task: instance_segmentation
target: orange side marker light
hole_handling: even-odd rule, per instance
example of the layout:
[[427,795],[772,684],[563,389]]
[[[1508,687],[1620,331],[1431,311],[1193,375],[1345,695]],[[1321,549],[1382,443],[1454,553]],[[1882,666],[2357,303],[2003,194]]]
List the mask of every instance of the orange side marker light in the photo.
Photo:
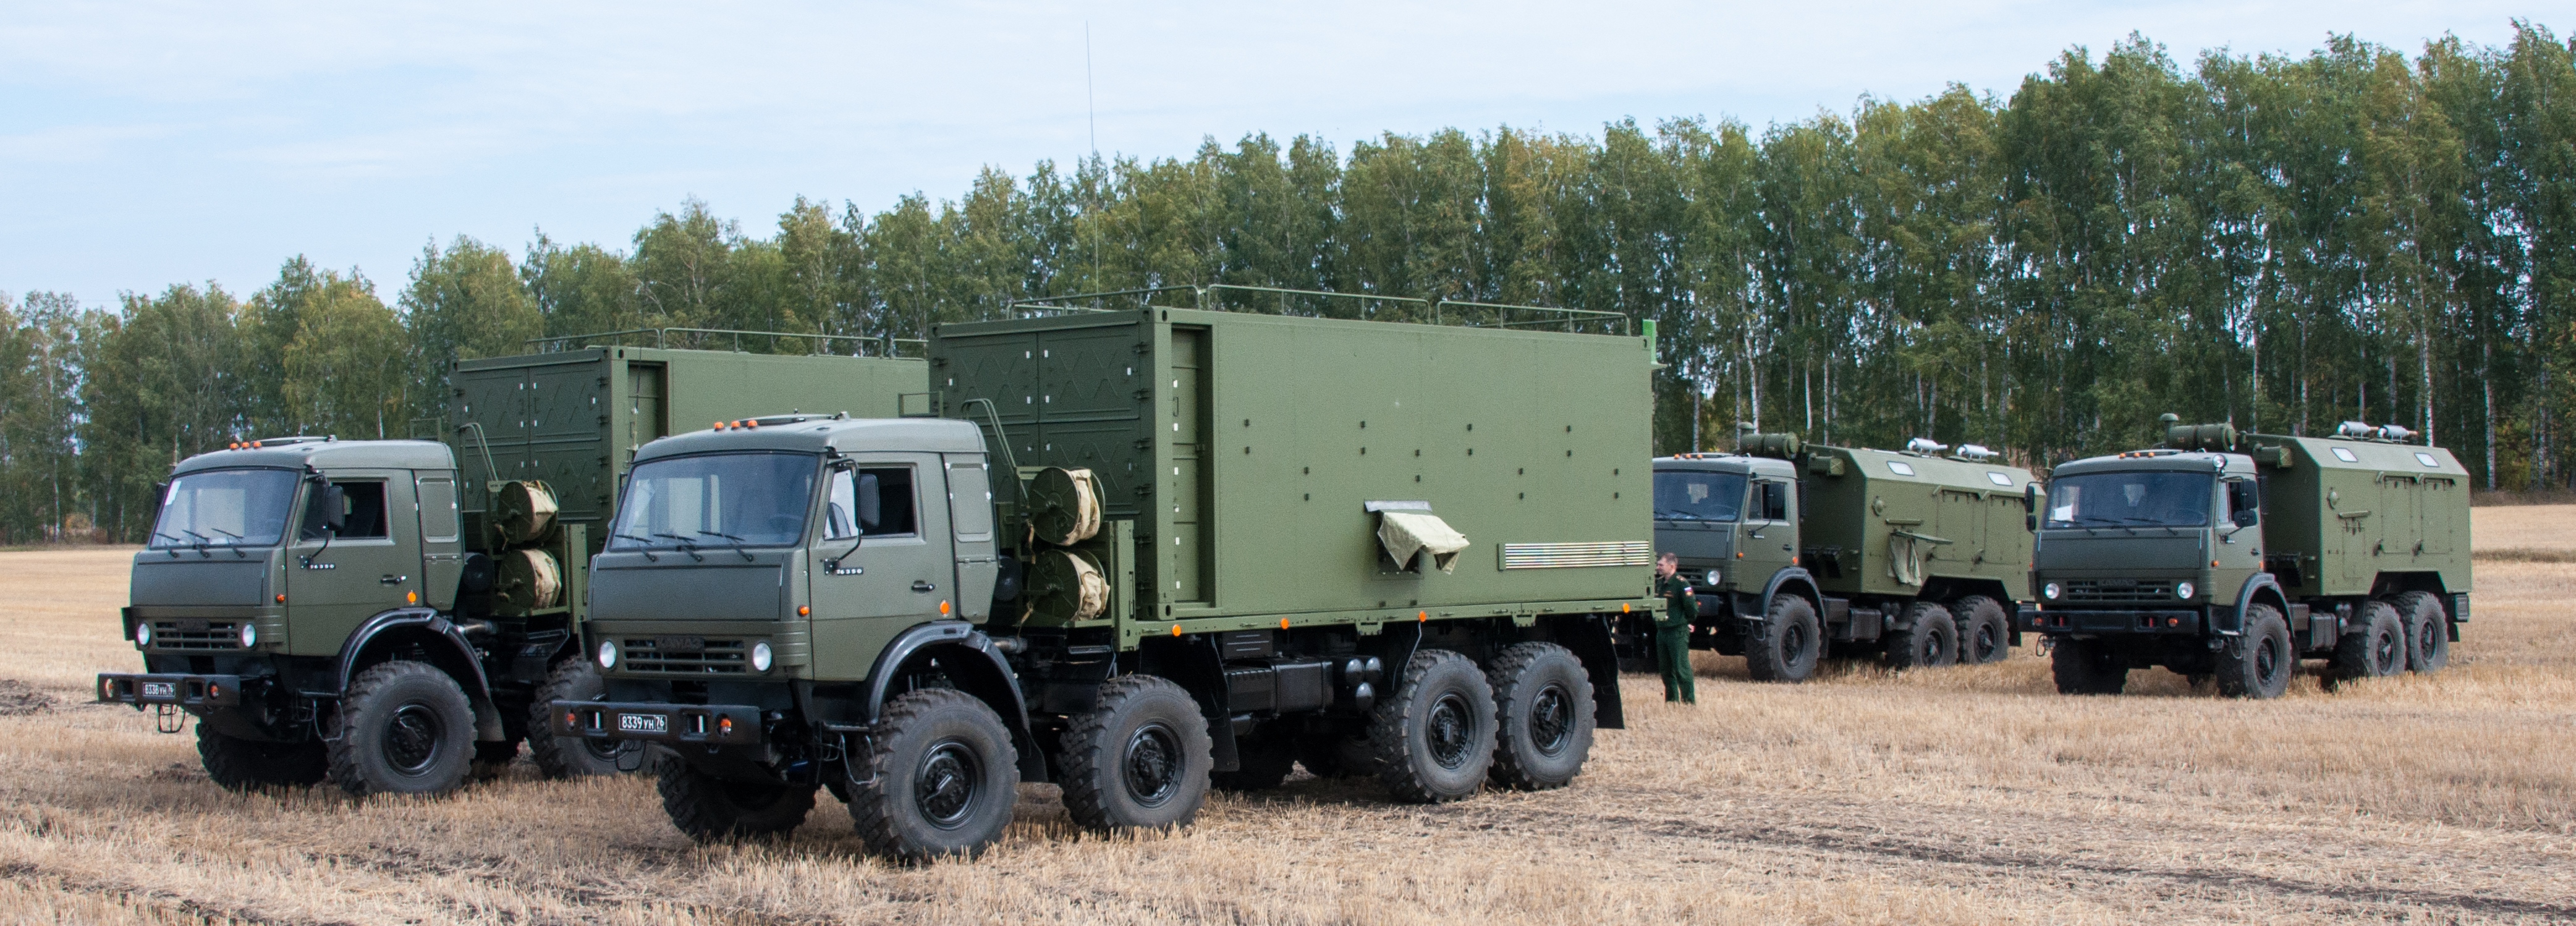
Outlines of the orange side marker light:
[[950,603],[946,600],[942,600],[939,604],[939,610],[942,615],[946,615],[950,613],[951,608]]
[[810,606],[799,606],[797,613],[801,616],[810,616]]
[[1427,610],[1419,612],[1418,617],[1418,622],[1427,622]]
[[1290,619],[1288,618],[1284,617],[1280,619],[1280,627],[1282,630],[1286,630],[1290,629]]
[[1176,624],[1171,627],[1171,635],[1174,637],[1178,637],[1182,636],[1182,629],[1180,625]]

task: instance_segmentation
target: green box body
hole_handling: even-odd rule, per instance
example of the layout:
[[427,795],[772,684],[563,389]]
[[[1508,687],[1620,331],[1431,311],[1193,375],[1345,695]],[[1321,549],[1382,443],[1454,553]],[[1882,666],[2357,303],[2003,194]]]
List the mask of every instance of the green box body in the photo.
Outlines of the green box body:
[[1804,563],[1824,594],[1841,597],[1920,595],[1932,583],[2000,584],[2009,601],[2030,601],[2029,574],[2033,536],[2026,524],[2025,492],[2034,476],[2027,470],[2002,464],[1870,449],[1814,446],[1807,453],[1801,535]]
[[[944,413],[988,428],[998,422],[1010,446],[993,461],[1031,472],[1046,466],[1092,469],[1106,498],[1100,551],[1114,581],[1130,588],[1096,624],[1123,621],[1125,645],[1144,635],[1318,623],[1360,623],[1366,631],[1388,621],[1601,612],[1640,602],[1652,562],[1648,347],[1638,338],[1154,308],[941,326],[931,343],[932,376]],[[1426,564],[1402,571],[1382,552],[1369,504],[1420,502],[1471,541],[1447,574]]]
[[2445,593],[2471,592],[2469,475],[2448,449],[2437,447],[2344,439],[2258,435],[2249,436],[2262,483],[2266,566],[2293,599],[2371,595],[2384,573],[2437,574]]

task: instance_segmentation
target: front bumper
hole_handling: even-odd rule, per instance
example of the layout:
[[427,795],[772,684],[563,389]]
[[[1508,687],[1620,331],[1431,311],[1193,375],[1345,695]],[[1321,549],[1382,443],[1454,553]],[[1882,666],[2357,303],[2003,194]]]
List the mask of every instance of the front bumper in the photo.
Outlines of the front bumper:
[[2108,609],[2060,607],[2043,609],[2024,603],[2018,610],[2016,623],[2026,631],[2055,634],[2118,634],[2197,635],[2206,627],[2206,612],[2201,609]]
[[213,675],[146,673],[98,673],[95,689],[96,702],[126,704],[140,709],[144,705],[173,705],[196,709],[234,707],[240,704],[242,677],[237,675]]
[[551,701],[550,722],[553,734],[603,740],[716,745],[758,745],[764,742],[762,709],[749,705],[688,705],[661,703],[588,701]]

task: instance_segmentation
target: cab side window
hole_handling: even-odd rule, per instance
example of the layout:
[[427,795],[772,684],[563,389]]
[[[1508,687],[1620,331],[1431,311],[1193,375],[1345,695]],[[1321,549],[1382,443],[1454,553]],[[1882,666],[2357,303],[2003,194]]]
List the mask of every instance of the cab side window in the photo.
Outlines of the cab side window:
[[1773,521],[1789,521],[1789,485],[1783,482],[1765,481],[1759,483],[1759,509],[1762,519]]
[[2240,527],[2249,527],[2259,525],[2260,494],[2259,483],[2252,480],[2235,480],[2226,483],[2226,509],[2230,523]]
[[912,467],[874,467],[834,472],[830,477],[823,524],[824,539],[903,536],[918,534]]
[[388,538],[390,534],[386,506],[386,483],[379,481],[335,481],[329,485],[339,490],[341,511],[345,518],[344,526],[334,534],[327,529],[326,501],[330,497],[321,484],[309,484],[304,518],[299,533],[299,540],[320,540],[330,535],[343,540]]

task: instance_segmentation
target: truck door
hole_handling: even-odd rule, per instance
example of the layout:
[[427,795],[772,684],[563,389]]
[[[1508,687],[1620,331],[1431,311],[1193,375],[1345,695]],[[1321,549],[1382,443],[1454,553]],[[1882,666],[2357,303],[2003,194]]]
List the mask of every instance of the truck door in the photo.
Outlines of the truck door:
[[940,606],[946,600],[954,613],[956,564],[951,542],[942,459],[938,454],[863,454],[827,473],[822,523],[808,552],[812,634],[816,651],[865,656],[849,671],[863,674],[881,649],[902,629],[943,616]]
[[1788,480],[1758,477],[1749,484],[1745,516],[1738,548],[1742,570],[1737,585],[1738,591],[1758,594],[1778,570],[1794,565],[1798,540],[1793,486]]
[[447,472],[420,475],[417,480],[417,514],[422,556],[421,574],[423,601],[431,606],[443,610],[452,609],[463,567],[460,520],[454,475]]
[[413,474],[405,470],[349,470],[330,473],[327,485],[337,489],[343,524],[336,532],[327,528],[326,494],[321,483],[306,482],[304,511],[287,566],[287,593],[290,612],[289,649],[298,656],[335,654],[348,636],[370,617],[383,611],[419,603],[424,580]]
[[997,571],[993,503],[985,460],[981,455],[946,455],[945,460],[947,479],[946,493],[953,539],[957,614],[972,620],[984,620],[989,614]]

